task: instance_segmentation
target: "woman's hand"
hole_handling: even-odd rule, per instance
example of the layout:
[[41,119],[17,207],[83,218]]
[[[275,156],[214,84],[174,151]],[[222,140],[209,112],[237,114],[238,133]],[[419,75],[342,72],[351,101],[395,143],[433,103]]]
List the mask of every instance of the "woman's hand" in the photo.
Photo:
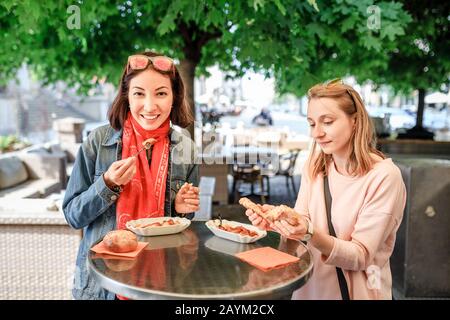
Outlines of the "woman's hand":
[[307,231],[308,227],[308,222],[302,217],[297,225],[294,226],[290,224],[286,221],[281,219],[270,224],[270,227],[275,231],[276,231],[285,237],[297,240],[302,240]]
[[199,210],[199,206],[200,202],[199,197],[199,188],[192,186],[192,184],[185,183],[180,189],[177,194],[175,198],[175,211],[182,214],[191,213]]
[[[247,209],[245,213],[248,217],[252,224],[262,230],[270,230],[270,222],[254,212],[253,210],[249,209]],[[266,212],[274,208],[274,206],[265,204],[261,206],[259,203],[258,206],[263,210],[261,211]]]
[[105,172],[103,176],[106,184],[110,189],[114,186],[121,186],[125,185],[132,180],[136,172],[136,157],[129,157],[129,158],[113,162],[106,172]]

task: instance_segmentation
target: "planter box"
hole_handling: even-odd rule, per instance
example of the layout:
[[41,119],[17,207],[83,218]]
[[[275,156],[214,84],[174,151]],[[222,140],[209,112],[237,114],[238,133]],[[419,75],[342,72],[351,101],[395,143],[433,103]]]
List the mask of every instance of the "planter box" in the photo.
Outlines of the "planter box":
[[401,170],[407,191],[407,201],[403,220],[397,234],[396,244],[391,260],[391,266],[394,286],[406,297],[450,297],[450,165],[450,160],[424,159],[394,159]]

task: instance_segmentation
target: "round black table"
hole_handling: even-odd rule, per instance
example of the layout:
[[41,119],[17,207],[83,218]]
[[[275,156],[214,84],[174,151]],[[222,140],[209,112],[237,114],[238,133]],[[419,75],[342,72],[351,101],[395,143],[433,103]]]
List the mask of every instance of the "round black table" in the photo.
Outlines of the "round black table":
[[[91,274],[100,285],[110,291],[131,299],[290,299],[293,291],[303,286],[312,274],[313,266],[311,253],[303,243],[280,237],[278,233],[268,232],[267,236],[252,244],[243,244],[220,238],[212,234],[203,222],[193,221],[189,228],[178,234],[150,237],[139,237],[139,241],[149,242],[148,246],[134,259],[126,259],[96,254],[91,250],[88,256],[88,267]],[[268,271],[263,271],[240,260],[233,254],[264,246],[268,246],[299,257],[300,260],[285,267]]]

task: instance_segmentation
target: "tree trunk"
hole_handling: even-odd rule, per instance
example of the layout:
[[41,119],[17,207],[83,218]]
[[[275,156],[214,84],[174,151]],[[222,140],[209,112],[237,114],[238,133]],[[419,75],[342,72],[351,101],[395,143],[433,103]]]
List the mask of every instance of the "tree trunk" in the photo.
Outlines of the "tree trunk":
[[[178,28],[184,41],[184,45],[182,49],[184,54],[184,59],[180,61],[180,65],[179,67],[181,75],[185,85],[186,97],[195,118],[194,86],[195,70],[201,59],[201,51],[204,45],[211,40],[219,37],[223,34],[219,31],[215,30],[212,32],[207,32],[199,30],[198,26],[192,23],[187,23],[181,20],[178,24]],[[194,140],[194,125],[190,125],[187,129],[191,135],[192,139]]]
[[418,91],[418,104],[416,122],[416,126],[414,126],[418,129],[422,129],[423,127],[423,118],[425,103],[425,93],[426,93],[425,89],[421,88],[419,88]]
[[425,96],[426,90],[423,88],[419,88],[418,104],[416,120],[416,125],[412,128],[406,131],[406,133],[402,133],[398,134],[397,139],[418,139],[433,140],[434,136],[434,133],[425,129],[423,126],[423,118],[425,103]]
[[[181,59],[179,69],[185,88],[186,98],[191,109],[194,117],[195,118],[194,86],[195,70],[197,63],[187,58],[182,60]],[[191,135],[191,137],[194,141],[194,126],[190,125],[187,129]]]

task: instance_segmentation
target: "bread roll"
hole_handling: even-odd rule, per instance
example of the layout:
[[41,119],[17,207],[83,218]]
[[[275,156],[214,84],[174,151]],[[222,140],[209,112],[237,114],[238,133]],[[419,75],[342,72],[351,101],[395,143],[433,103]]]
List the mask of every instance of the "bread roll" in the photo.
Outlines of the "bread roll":
[[126,230],[114,230],[116,231],[111,231],[107,233],[103,239],[104,244],[107,249],[113,252],[119,253],[123,253],[130,252],[136,250],[138,243],[136,235],[130,231]]

